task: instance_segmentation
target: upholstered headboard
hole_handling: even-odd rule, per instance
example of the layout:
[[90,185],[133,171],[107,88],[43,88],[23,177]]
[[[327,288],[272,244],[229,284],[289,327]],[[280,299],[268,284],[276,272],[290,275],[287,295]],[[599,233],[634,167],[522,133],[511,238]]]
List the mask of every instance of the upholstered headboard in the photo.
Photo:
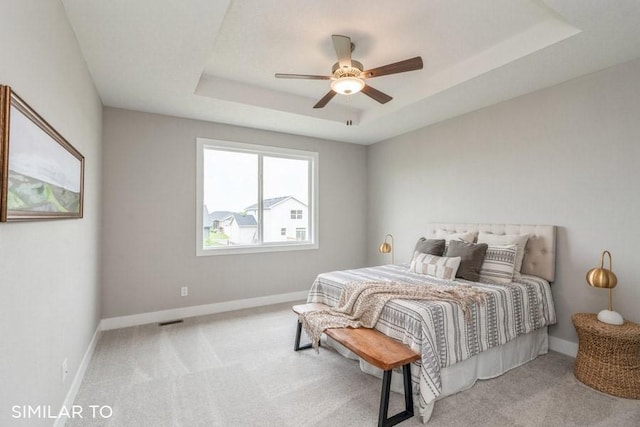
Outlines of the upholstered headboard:
[[427,223],[426,238],[434,238],[438,230],[445,230],[455,232],[486,232],[496,234],[528,234],[529,236],[525,250],[525,254],[522,266],[522,273],[537,276],[545,279],[551,282],[555,277],[556,237],[556,227],[551,225],[529,225],[507,224],[463,224],[441,223]]

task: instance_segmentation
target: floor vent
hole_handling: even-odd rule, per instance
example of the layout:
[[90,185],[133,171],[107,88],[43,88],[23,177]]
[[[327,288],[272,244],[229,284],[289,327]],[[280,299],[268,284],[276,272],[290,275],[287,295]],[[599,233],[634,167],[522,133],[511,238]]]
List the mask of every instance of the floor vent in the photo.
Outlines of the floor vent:
[[174,324],[183,323],[183,319],[176,319],[178,320],[174,320],[163,322],[158,323],[158,326],[165,326]]

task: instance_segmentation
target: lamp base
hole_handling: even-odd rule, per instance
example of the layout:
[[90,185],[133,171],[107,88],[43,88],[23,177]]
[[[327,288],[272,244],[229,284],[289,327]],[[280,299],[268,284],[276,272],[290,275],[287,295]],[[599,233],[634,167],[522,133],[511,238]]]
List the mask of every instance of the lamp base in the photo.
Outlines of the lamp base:
[[623,325],[624,321],[623,317],[618,313],[614,311],[607,310],[603,310],[598,313],[597,318],[601,322],[614,325]]

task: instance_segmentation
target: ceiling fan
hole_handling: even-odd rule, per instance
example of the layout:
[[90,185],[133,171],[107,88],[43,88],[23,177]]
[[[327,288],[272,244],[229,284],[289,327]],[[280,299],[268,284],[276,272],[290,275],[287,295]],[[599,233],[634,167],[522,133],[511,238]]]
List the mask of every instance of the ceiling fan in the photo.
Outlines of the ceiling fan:
[[366,79],[421,69],[423,68],[423,62],[420,56],[375,68],[364,70],[363,64],[351,58],[351,54],[355,47],[350,38],[342,35],[333,35],[332,38],[335,50],[339,61],[332,66],[332,76],[275,73],[275,78],[322,80],[331,80],[331,90],[312,108],[322,108],[337,94],[349,95],[361,92],[383,105],[393,98],[365,83]]

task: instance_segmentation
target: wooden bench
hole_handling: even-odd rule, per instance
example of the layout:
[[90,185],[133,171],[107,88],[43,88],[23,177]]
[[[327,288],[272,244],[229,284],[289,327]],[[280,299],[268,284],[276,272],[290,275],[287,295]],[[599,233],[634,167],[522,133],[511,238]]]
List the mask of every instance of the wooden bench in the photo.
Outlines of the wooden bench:
[[[411,383],[410,363],[421,359],[420,355],[405,345],[389,337],[374,329],[362,328],[337,328],[333,329],[326,329],[324,333],[350,350],[364,360],[384,371],[378,423],[378,427],[389,427],[397,424],[413,416],[413,399]],[[405,405],[405,410],[388,419],[388,409],[390,393],[391,378],[393,369],[403,367],[403,374]],[[293,311],[299,315],[303,313],[329,308],[328,306],[318,303],[309,303],[293,306]],[[311,348],[311,344],[300,347],[301,323],[298,319],[294,350],[297,351]]]
[[[306,303],[308,304],[294,305],[292,308],[295,313],[299,315],[308,312],[312,311],[316,311],[329,308],[327,305],[319,303]],[[302,326],[301,322],[298,320],[297,324],[296,335],[294,346],[294,351],[304,350],[312,347],[311,343],[300,347],[300,342]]]

